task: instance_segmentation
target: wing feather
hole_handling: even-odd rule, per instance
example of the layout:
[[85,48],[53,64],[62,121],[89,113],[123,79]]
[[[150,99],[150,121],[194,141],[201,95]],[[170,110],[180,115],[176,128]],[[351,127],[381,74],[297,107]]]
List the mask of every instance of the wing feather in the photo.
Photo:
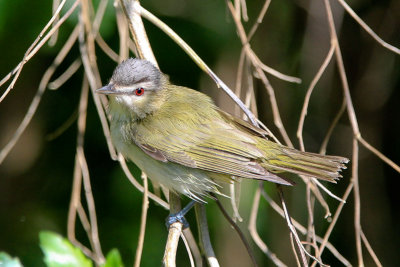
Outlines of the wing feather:
[[[244,133],[229,125],[221,122],[220,124],[213,123],[213,127],[206,125],[202,125],[188,132],[187,128],[180,131],[175,131],[167,133],[154,134],[150,135],[143,134],[138,145],[145,152],[156,160],[167,161],[181,164],[188,167],[201,169],[207,171],[245,178],[265,180],[287,185],[293,184],[292,182],[272,174],[259,164],[258,160],[266,155],[256,147],[256,141],[248,134]],[[183,124],[174,124],[177,128]],[[151,136],[151,138],[146,138],[146,136]]]

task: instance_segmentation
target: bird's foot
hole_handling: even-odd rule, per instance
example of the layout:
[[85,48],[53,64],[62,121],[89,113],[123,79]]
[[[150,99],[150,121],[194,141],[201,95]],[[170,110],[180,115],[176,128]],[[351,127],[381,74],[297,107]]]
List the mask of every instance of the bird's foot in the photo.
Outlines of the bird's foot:
[[191,202],[180,211],[176,213],[172,214],[169,215],[166,219],[166,225],[168,229],[173,223],[178,222],[182,223],[183,227],[183,229],[185,229],[189,227],[189,224],[185,218],[186,213],[193,207],[196,202],[192,200]]

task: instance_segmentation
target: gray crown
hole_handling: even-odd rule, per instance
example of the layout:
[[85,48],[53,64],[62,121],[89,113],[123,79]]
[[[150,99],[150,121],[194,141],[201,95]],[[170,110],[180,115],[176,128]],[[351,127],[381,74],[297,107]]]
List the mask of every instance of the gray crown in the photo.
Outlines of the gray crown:
[[131,86],[138,83],[145,82],[153,82],[153,88],[147,88],[149,89],[158,89],[161,85],[162,74],[158,68],[156,67],[149,61],[141,59],[129,58],[118,65],[114,71],[111,80],[115,85],[124,86]]

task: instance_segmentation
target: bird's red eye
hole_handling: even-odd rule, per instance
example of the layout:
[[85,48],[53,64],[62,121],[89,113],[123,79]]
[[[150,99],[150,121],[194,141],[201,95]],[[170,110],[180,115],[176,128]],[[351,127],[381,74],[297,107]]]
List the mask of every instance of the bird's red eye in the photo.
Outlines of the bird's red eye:
[[140,96],[143,95],[144,91],[144,89],[143,88],[139,88],[134,91],[134,92],[136,96]]

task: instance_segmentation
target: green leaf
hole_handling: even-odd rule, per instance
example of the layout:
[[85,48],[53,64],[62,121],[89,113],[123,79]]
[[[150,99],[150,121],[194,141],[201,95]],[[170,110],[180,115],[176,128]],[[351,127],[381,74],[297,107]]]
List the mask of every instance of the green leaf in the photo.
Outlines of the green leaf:
[[0,252],[0,267],[23,267],[23,266],[19,260],[18,258],[12,258],[11,256],[4,252]]
[[117,249],[112,249],[107,255],[106,257],[106,261],[104,265],[101,266],[103,267],[123,267],[123,265],[119,251]]
[[75,247],[66,239],[57,234],[52,232],[44,231],[39,234],[40,241],[40,245],[45,255],[44,260],[47,266],[50,267],[92,267],[92,262],[82,253],[80,249]]

